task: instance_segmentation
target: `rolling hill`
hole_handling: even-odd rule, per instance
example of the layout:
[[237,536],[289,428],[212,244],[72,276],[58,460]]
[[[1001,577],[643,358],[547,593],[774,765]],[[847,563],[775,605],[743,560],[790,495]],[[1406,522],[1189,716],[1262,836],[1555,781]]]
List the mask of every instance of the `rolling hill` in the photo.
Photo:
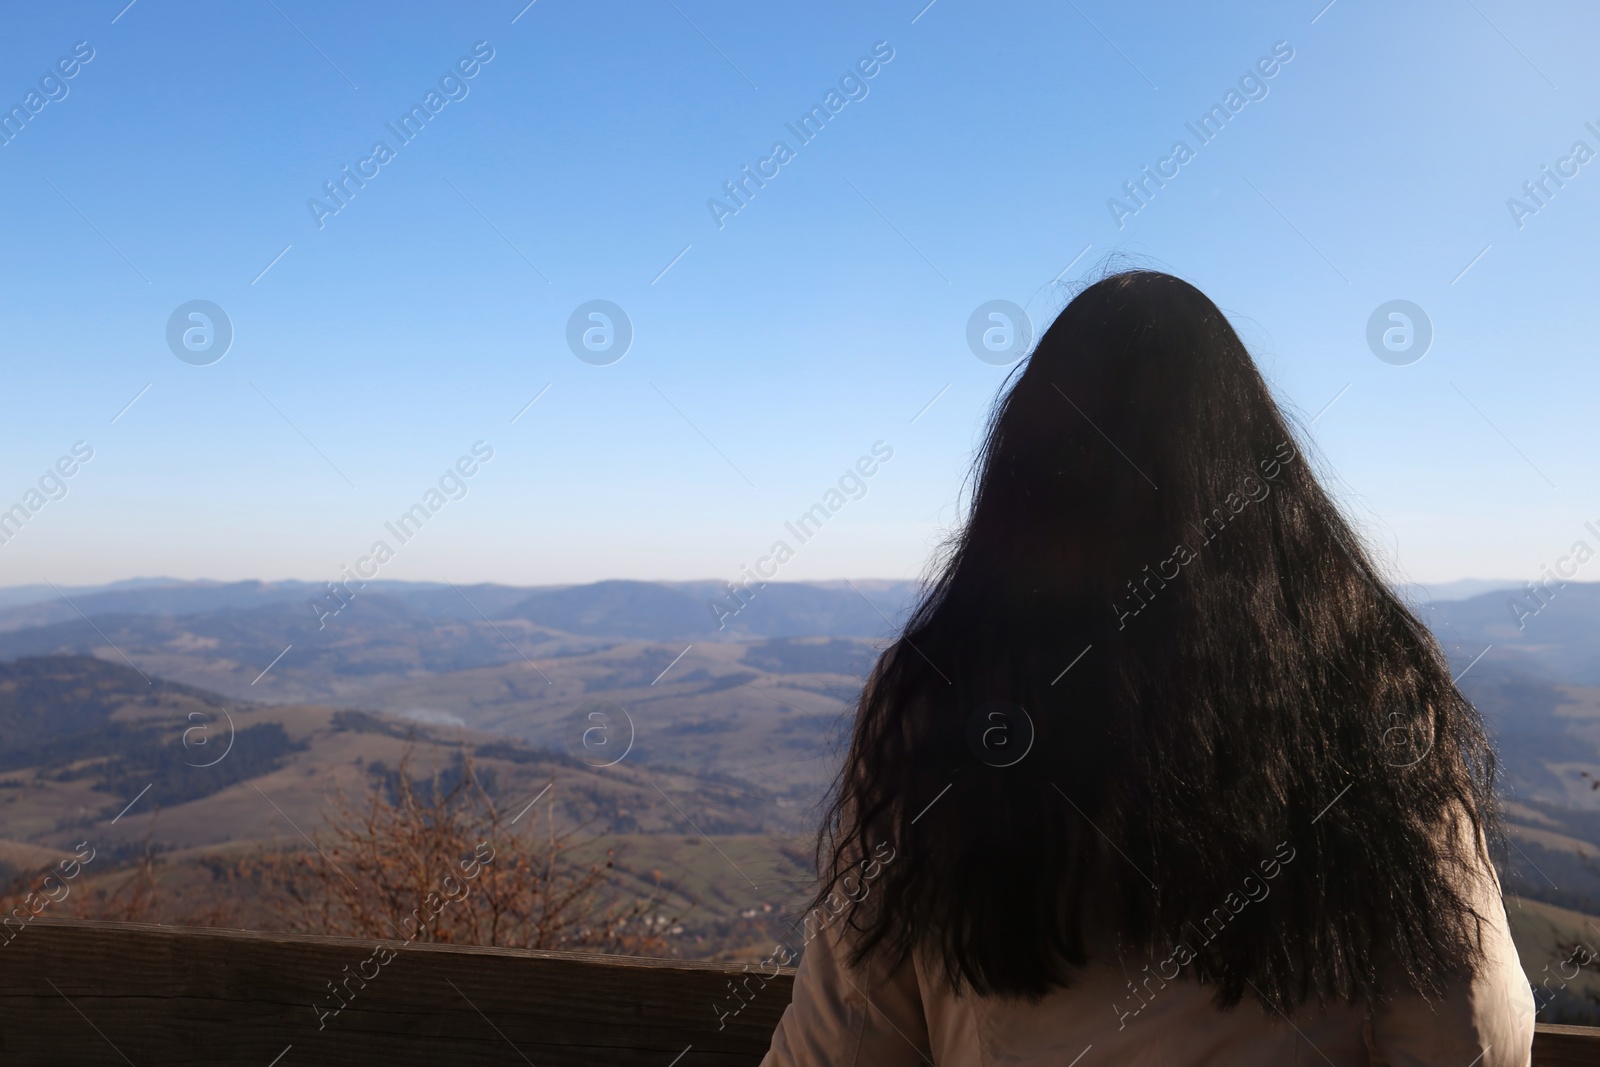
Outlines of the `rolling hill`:
[[424,784],[435,774],[457,774],[468,756],[497,806],[508,812],[534,810],[536,817],[577,835],[579,859],[612,856],[626,885],[645,897],[662,891],[661,910],[680,917],[678,935],[703,955],[758,942],[777,917],[791,911],[806,882],[802,848],[784,830],[787,814],[771,792],[717,772],[646,767],[626,759],[609,766],[467,729],[428,727],[380,714],[302,704],[273,705],[235,701],[90,657],[60,656],[0,663],[0,882],[68,855],[78,842],[89,842],[97,856],[90,881],[126,879],[127,864],[148,851],[161,857],[162,880],[176,906],[208,899],[228,863],[264,847],[305,847],[326,833],[342,799],[359,803],[404,765]]
[[[719,629],[708,602],[728,592],[714,583],[613,582],[542,588],[374,582],[319,625],[311,583],[193,583],[141,580],[100,589],[0,590],[0,863],[18,867],[94,832],[115,857],[130,857],[152,833],[194,887],[217,854],[288,837],[319,819],[330,793],[358,791],[412,745],[437,767],[470,750],[509,802],[550,784],[559,819],[619,848],[618,875],[636,888],[667,883],[698,951],[738,951],[804,896],[807,830],[835,765],[853,701],[880,647],[917,592],[910,582],[771,583]],[[1600,945],[1600,825],[1600,586],[1569,583],[1531,613],[1513,608],[1516,589],[1463,586],[1458,599],[1417,597],[1419,611],[1441,639],[1463,690],[1483,711],[1495,738],[1509,833],[1497,851],[1525,965],[1532,975],[1578,945]],[[182,740],[220,729],[219,709],[230,718],[234,748],[224,762],[206,769]],[[1577,983],[1558,1009],[1575,1019],[1599,990]]]

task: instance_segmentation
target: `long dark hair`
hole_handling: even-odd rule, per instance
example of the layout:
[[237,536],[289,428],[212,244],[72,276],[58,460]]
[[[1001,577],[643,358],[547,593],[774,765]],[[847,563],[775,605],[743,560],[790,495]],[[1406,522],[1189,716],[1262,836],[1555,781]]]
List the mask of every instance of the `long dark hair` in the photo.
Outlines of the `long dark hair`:
[[1400,983],[1429,995],[1481,959],[1480,923],[1460,879],[1489,861],[1479,839],[1496,837],[1492,755],[1477,710],[1457,691],[1436,640],[1388,587],[1314,475],[1245,347],[1218,307],[1189,283],[1143,269],[1112,275],[1085,289],[1059,314],[998,404],[980,458],[968,517],[898,639],[882,656],[860,700],[850,747],[818,839],[822,903],[850,925],[855,962],[925,953],[959,989],[1032,999],[1070,983],[1101,934],[1212,985],[1225,1008],[1252,991],[1263,1003],[1290,1012],[1310,1000],[1376,1001]]

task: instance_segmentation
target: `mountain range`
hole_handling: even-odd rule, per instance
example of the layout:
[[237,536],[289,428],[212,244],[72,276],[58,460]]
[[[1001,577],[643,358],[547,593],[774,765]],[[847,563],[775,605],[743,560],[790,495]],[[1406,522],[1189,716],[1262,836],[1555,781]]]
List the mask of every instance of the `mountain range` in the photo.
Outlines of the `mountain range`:
[[[192,582],[143,579],[90,588],[16,587],[0,591],[0,865],[17,864],[94,826],[113,847],[132,848],[137,836],[132,817],[114,830],[107,820],[143,786],[168,848],[205,851],[273,832],[258,792],[269,792],[296,826],[314,819],[330,783],[356,790],[361,760],[390,759],[408,742],[479,753],[512,796],[556,780],[568,819],[627,837],[655,868],[683,872],[682,901],[715,901],[716,924],[787,904],[783,893],[755,893],[720,863],[773,871],[773,883],[802,885],[804,863],[792,844],[814,825],[815,807],[836,767],[853,702],[870,666],[920,591],[909,581],[773,583],[756,590],[722,628],[711,602],[732,595],[721,583],[613,581],[557,587],[372,582],[327,614],[327,588],[304,582]],[[1547,940],[1575,914],[1600,914],[1600,584],[1570,583],[1535,593],[1509,582],[1400,590],[1441,641],[1461,687],[1483,712],[1495,737],[1509,832],[1501,850],[1503,882]],[[177,742],[196,721],[215,725],[219,708],[229,714],[236,756],[203,774]],[[703,833],[722,841],[709,866],[693,858]]]

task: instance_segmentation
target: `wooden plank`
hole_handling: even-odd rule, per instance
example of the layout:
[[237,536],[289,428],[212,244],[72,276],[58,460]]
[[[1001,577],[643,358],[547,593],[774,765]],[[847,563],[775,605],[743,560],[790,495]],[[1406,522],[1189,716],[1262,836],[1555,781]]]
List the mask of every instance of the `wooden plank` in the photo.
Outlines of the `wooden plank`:
[[1596,1067],[1600,1062],[1600,1028],[1539,1024],[1536,1028],[1533,1050],[1533,1067]]
[[0,950],[0,1064],[144,1064],[182,1065],[249,1064],[301,1067],[314,1064],[465,1065],[513,1064],[666,1067],[684,1053],[677,1067],[758,1065],[789,997],[792,975],[776,977],[720,1030],[715,1005],[730,1003],[728,969],[718,965],[579,954],[429,945],[404,947],[361,987],[339,1014],[320,1020],[311,1004],[336,1005],[327,984],[359,971],[375,943],[339,938],[186,929],[39,918]]
[[[311,1004],[335,1005],[327,985],[361,969],[375,943],[339,938],[191,929],[39,918],[0,949],[0,1062],[10,1067],[128,1064],[194,1065],[245,1064],[273,1067],[381,1063],[398,1067],[427,1064],[606,1065],[653,1067],[758,1064],[791,993],[792,974],[784,973],[762,987],[752,979],[753,999],[720,1029],[717,1007],[732,1004],[727,983],[740,973],[723,965],[568,953],[431,945],[405,947],[375,973],[338,1014],[320,1019]],[[1592,1067],[1600,1062],[1600,1028],[1539,1025],[1534,1043],[1534,1067]]]

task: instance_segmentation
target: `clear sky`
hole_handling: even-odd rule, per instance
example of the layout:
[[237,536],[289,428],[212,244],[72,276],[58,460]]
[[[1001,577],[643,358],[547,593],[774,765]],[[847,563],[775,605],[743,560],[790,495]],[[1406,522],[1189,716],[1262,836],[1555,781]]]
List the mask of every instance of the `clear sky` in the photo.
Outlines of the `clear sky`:
[[[381,537],[397,549],[383,578],[548,583],[610,578],[734,578],[880,441],[893,454],[778,577],[909,577],[959,511],[962,478],[1005,370],[968,347],[967,320],[986,301],[1010,300],[1044,325],[1076,283],[1111,262],[1159,267],[1191,279],[1231,314],[1284,403],[1303,417],[1347,507],[1404,578],[1534,577],[1600,517],[1595,438],[1600,163],[1573,149],[1600,151],[1600,12],[1590,5],[1471,0],[1219,4],[874,0],[778,5],[698,0],[315,4],[300,0],[7,4],[0,41],[4,239],[0,244],[0,507],[49,493],[0,551],[0,584],[98,582],[130,576],[333,579]],[[1432,322],[1432,345],[1421,360],[1396,366],[1368,347],[1368,318],[1389,300],[1411,300]],[[573,354],[568,319],[593,299],[623,308],[634,335],[623,359]],[[385,530],[481,440],[493,453],[410,541],[401,545]],[[224,358],[205,364],[206,330],[182,306],[201,299],[223,310],[234,334]],[[741,207],[723,191],[745,168],[769,175]],[[1122,192],[1147,167],[1170,174],[1140,205]],[[1208,143],[1187,128],[1216,104],[1228,118]],[[807,142],[789,128],[816,105],[828,120]]]

